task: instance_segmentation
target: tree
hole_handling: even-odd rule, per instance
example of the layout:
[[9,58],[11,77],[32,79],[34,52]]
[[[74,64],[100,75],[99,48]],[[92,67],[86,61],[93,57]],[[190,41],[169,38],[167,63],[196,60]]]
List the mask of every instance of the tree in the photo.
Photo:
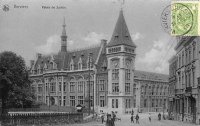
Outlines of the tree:
[[3,89],[2,101],[5,103],[2,103],[2,107],[16,108],[21,107],[29,107],[33,104],[35,100],[34,95],[31,91],[31,82],[29,79],[28,71],[26,67],[24,59],[20,56],[19,56],[14,53],[9,51],[5,51],[5,52],[0,53],[0,85],[5,84],[5,85]]

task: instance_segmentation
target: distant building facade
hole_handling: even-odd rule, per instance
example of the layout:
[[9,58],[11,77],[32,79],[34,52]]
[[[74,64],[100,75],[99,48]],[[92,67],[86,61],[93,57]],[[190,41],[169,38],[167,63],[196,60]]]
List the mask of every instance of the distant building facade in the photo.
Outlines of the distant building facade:
[[[61,49],[58,54],[45,56],[41,54],[37,54],[36,60],[32,60],[31,63],[30,76],[33,82],[32,85],[32,89],[36,91],[37,100],[48,105],[71,106],[82,105],[82,106],[94,108],[95,112],[109,112],[113,111],[119,114],[131,113],[132,110],[139,111],[139,109],[146,111],[160,111],[164,103],[167,104],[166,98],[168,87],[166,79],[167,75],[163,75],[154,73],[143,72],[135,70],[136,46],[132,40],[125,21],[122,10],[121,10],[111,39],[109,43],[105,40],[101,40],[101,44],[97,46],[73,51],[67,51],[67,37],[65,27],[66,26],[64,21],[61,39]],[[147,95],[149,99],[146,102],[146,107],[143,106],[143,97],[147,97],[143,94],[144,86],[148,85],[148,92],[152,92]],[[147,76],[147,78],[143,78],[143,76]],[[158,92],[154,94],[154,90]],[[153,75],[153,79],[150,77]],[[137,75],[136,78],[133,76]],[[148,110],[147,108],[151,106]]]
[[169,63],[169,98],[168,96],[169,100],[168,98],[169,102],[169,107],[168,105],[169,111],[168,111],[169,113],[169,117],[171,118],[175,118],[173,117],[174,115],[172,114],[175,114],[177,110],[176,109],[175,95],[175,91],[176,87],[175,89],[177,79],[176,76],[177,64],[177,60],[176,56],[172,56],[174,57],[170,58]]
[[[176,72],[175,74],[173,69],[170,73],[170,78],[169,82],[170,84],[170,88],[172,88],[171,83],[175,83],[175,87],[174,91],[170,92],[170,96],[171,96],[170,100],[170,104],[169,108],[175,108],[170,112],[173,113],[175,119],[178,120],[189,122],[198,123],[199,125],[200,119],[200,103],[200,93],[198,79],[200,76],[200,60],[199,62],[200,57],[199,53],[200,49],[200,41],[199,37],[177,37],[178,42],[175,48],[176,52],[176,59],[171,60],[170,66],[171,70],[173,65],[176,61]],[[175,95],[172,94],[175,92]],[[175,82],[174,79],[173,78],[175,78]]]

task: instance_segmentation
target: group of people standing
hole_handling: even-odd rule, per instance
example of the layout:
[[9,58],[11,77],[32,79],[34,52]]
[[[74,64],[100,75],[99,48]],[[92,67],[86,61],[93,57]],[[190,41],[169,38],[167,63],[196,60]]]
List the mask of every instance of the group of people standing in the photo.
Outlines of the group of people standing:
[[[131,117],[131,123],[134,123],[134,117],[135,117],[136,123],[137,124],[139,124],[139,115],[137,113],[136,116],[133,115],[135,114],[132,114]],[[149,117],[149,122],[151,122],[151,114],[149,112],[148,119]]]
[[[137,113],[135,117],[136,120],[136,124],[139,124],[139,115]],[[131,118],[131,123],[134,123],[134,115],[132,113]]]
[[[107,126],[115,126],[115,124],[116,114],[113,112],[110,114],[105,115],[107,116],[106,125]],[[104,115],[101,116],[102,124],[104,123]]]

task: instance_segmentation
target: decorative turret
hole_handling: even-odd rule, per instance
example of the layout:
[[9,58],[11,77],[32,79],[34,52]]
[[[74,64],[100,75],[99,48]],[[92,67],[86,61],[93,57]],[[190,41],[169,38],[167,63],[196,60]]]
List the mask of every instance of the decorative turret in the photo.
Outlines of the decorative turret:
[[66,28],[65,19],[64,17],[63,28],[61,38],[61,52],[66,52],[67,50],[67,38],[66,31],[65,26]]

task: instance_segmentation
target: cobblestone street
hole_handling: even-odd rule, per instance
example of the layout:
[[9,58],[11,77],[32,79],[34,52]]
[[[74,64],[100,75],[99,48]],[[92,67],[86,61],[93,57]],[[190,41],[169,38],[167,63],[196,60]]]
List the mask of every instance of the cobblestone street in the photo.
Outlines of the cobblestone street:
[[[140,121],[139,119],[140,124],[138,124],[132,123],[131,125],[130,119],[130,115],[126,115],[122,117],[121,116],[121,121],[116,121],[115,126],[196,126],[195,124],[185,123],[177,121],[168,120],[164,120],[158,121],[157,116],[157,114],[152,114],[152,121],[150,122],[149,123],[148,116],[147,114],[141,114],[139,115],[140,117]],[[105,122],[104,124],[102,124],[99,122],[92,122],[85,124],[81,124],[71,125],[74,126],[105,126]]]

